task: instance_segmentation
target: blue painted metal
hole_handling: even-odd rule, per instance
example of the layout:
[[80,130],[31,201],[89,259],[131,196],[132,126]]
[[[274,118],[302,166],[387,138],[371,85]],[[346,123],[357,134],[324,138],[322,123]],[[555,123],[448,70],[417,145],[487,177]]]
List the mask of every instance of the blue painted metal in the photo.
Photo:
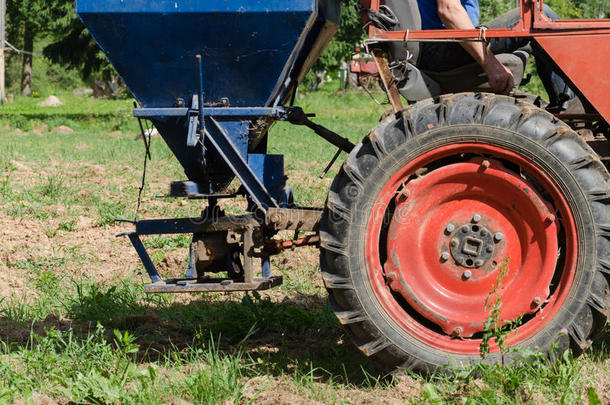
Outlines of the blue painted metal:
[[278,202],[282,202],[286,182],[286,178],[284,172],[284,155],[250,154],[248,158],[248,165],[256,176],[265,186],[270,195]]
[[262,278],[267,279],[271,277],[271,267],[270,260],[269,258],[265,258],[261,260],[262,274]]
[[278,208],[278,203],[269,193],[263,184],[240,154],[238,150],[230,138],[229,134],[223,126],[212,117],[207,117],[212,124],[206,131],[207,137],[231,168],[232,172],[238,177],[244,187],[248,192],[252,200],[259,210],[265,211],[269,208]]
[[152,261],[139,237],[138,233],[131,233],[126,236],[128,236],[134,248],[138,254],[150,278],[153,283],[158,282],[162,280],[157,271]]
[[[285,113],[285,109],[281,107],[204,107],[203,112],[204,116],[225,117],[253,118],[260,117],[267,117],[279,119],[283,118]],[[134,116],[141,118],[168,117],[184,117],[190,114],[199,115],[198,108],[188,109],[190,108],[138,108],[134,110]]]
[[318,0],[166,0],[77,0],[77,12],[91,33],[141,105],[147,107],[170,107],[178,97],[188,100],[198,92],[195,56],[201,53],[203,61],[206,101],[213,102],[228,97],[232,106],[264,106],[272,104],[290,73],[290,69],[317,18]]

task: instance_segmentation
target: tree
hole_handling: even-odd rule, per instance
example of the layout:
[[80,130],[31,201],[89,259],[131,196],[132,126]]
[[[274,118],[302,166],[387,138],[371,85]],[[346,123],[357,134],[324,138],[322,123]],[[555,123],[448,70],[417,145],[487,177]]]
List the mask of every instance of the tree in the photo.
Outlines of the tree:
[[68,1],[56,9],[57,17],[53,19],[49,29],[52,34],[52,43],[44,48],[43,55],[53,62],[68,67],[77,69],[81,72],[83,79],[88,79],[94,75],[103,80],[108,81],[115,79],[117,74],[86,28],[76,14],[73,1]]
[[47,30],[51,20],[54,8],[58,5],[56,1],[38,0],[8,0],[7,5],[8,37],[10,41],[18,45],[24,50],[22,67],[21,88],[22,95],[31,96],[32,67],[34,54],[34,44],[36,37]]

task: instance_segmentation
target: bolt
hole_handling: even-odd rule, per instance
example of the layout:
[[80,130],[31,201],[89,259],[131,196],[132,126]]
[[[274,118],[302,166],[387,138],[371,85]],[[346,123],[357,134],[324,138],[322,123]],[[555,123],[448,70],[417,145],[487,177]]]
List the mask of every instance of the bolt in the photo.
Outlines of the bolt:
[[498,243],[503,240],[504,236],[503,233],[499,232],[495,234],[494,237],[495,242]]
[[463,274],[463,278],[467,280],[471,278],[472,276],[472,272],[470,270],[466,270]]
[[488,253],[492,253],[494,249],[493,250],[493,246],[489,245],[486,250]]
[[464,265],[465,261],[466,260],[462,257],[460,257],[455,261],[460,265]]
[[477,223],[481,221],[481,215],[479,214],[475,214],[472,219],[473,224],[474,223]]
[[456,248],[457,248],[459,244],[459,240],[457,238],[453,238],[450,243],[451,247]]
[[452,336],[456,337],[460,337],[463,333],[463,328],[461,327],[457,327],[453,329]]
[[486,234],[488,234],[486,230],[484,230],[484,229],[480,231],[480,235],[484,237],[488,235]]
[[541,306],[543,302],[542,298],[540,297],[535,297],[532,301],[532,308],[537,308]]
[[490,161],[488,160],[483,160],[481,164],[484,169],[486,169],[490,167]]
[[468,226],[463,227],[461,230],[463,233],[466,233],[470,231],[470,227]]
[[403,202],[407,200],[409,198],[410,194],[410,190],[406,188],[403,188],[399,193],[397,197],[398,202]]
[[482,259],[479,259],[475,261],[475,265],[476,267],[480,267],[483,266],[484,262]]
[[450,234],[451,233],[455,230],[455,225],[451,224],[448,224],[445,229],[446,233]]
[[450,256],[451,255],[447,252],[443,252],[441,255],[441,261],[445,262],[449,260]]
[[545,220],[546,224],[550,225],[551,224],[556,220],[556,218],[554,214],[550,213],[546,216]]
[[280,220],[279,216],[275,214],[273,215],[272,215],[270,219],[271,223],[275,223],[274,224],[279,222]]

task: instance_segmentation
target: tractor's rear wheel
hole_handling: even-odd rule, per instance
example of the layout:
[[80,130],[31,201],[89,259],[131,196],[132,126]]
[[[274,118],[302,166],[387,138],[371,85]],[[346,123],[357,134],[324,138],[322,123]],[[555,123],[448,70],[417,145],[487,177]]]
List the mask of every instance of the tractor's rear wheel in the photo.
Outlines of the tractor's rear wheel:
[[[608,173],[593,151],[573,131],[545,111],[511,98],[484,94],[461,94],[420,102],[385,120],[352,151],[331,187],[321,227],[323,276],[334,312],[363,353],[374,357],[386,366],[425,371],[451,364],[465,364],[478,361],[482,334],[490,310],[484,303],[496,285],[502,302],[500,319],[517,320],[516,332],[507,336],[509,346],[549,352],[572,348],[578,355],[604,326],[610,305],[609,277],[610,273],[610,193]],[[488,361],[498,361],[501,352],[492,340]],[[506,261],[509,273],[502,277],[498,276]]]

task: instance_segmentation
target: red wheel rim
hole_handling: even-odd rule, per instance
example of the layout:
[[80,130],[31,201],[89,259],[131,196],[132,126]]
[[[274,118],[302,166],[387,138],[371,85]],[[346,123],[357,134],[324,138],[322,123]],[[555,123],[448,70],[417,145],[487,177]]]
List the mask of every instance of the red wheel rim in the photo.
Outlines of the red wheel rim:
[[[374,206],[367,228],[366,257],[367,272],[377,299],[395,322],[410,335],[432,347],[459,354],[475,354],[479,352],[483,323],[489,316],[489,310],[485,308],[485,300],[497,280],[500,265],[505,258],[509,258],[509,271],[498,292],[503,301],[501,319],[513,320],[524,314],[524,321],[508,339],[510,345],[526,340],[542,329],[556,314],[569,292],[576,268],[577,231],[571,211],[560,190],[542,170],[520,155],[496,146],[480,144],[452,144],[423,154],[398,171],[384,186]],[[428,172],[422,175],[422,168],[429,168]],[[497,350],[492,341],[490,351]]]

